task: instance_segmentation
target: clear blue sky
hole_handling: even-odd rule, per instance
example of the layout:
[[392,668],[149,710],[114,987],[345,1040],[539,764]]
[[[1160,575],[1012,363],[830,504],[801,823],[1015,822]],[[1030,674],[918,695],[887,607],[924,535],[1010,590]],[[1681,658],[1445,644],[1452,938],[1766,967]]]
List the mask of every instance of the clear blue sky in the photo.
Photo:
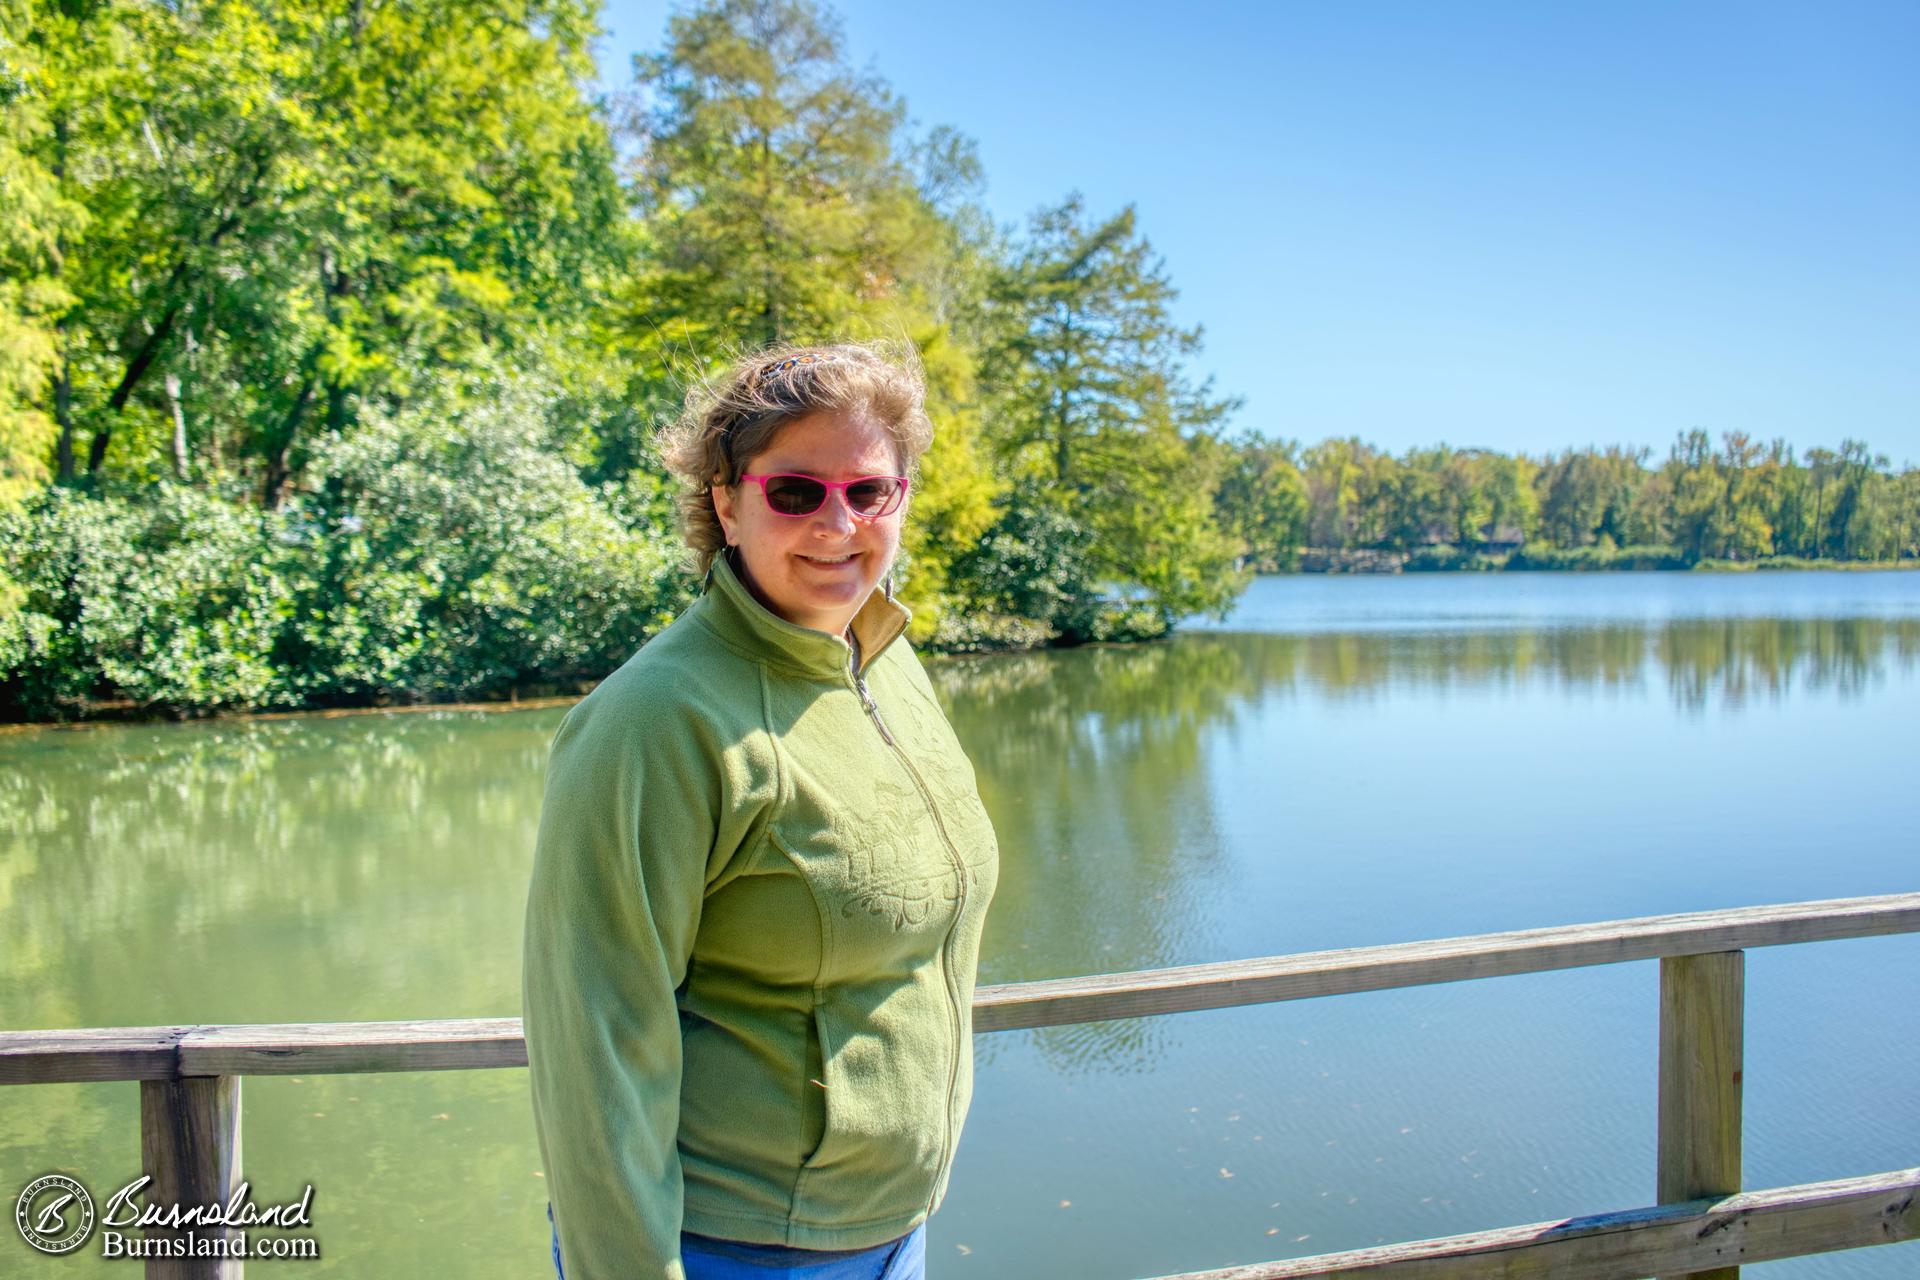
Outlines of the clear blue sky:
[[[1246,400],[1238,423],[1307,441],[1350,433],[1392,450],[1439,442],[1537,453],[1592,443],[1650,444],[1661,457],[1678,430],[1739,430],[1805,447],[1861,437],[1899,464],[1920,457],[1920,3],[1403,2],[903,4],[896,0],[838,3],[850,59],[885,76],[922,125],[949,124],[978,140],[992,214],[1009,223],[1077,188],[1097,213],[1131,202],[1181,294],[1180,319],[1207,329],[1195,372]],[[669,5],[651,0],[609,0],[599,60],[609,82],[627,82],[629,56],[661,45]]]

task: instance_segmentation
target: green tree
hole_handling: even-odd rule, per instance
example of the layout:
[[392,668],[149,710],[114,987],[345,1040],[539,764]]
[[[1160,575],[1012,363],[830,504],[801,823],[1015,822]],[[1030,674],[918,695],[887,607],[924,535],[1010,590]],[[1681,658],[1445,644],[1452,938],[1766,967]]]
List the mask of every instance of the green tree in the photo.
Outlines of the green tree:
[[16,506],[43,484],[57,425],[45,402],[58,364],[58,320],[74,299],[60,279],[68,243],[84,223],[83,210],[60,194],[59,176],[48,160],[55,126],[48,108],[54,82],[41,48],[31,38],[22,40],[8,33],[32,31],[34,12],[28,0],[0,0],[0,507]]
[[307,0],[271,5],[235,0],[176,8],[101,0],[38,13],[62,91],[50,105],[52,148],[65,195],[91,212],[89,232],[68,256],[67,281],[77,300],[65,342],[72,392],[58,452],[64,476],[221,473],[247,457],[261,502],[277,506],[298,473],[308,440],[348,429],[365,397],[399,405],[425,372],[531,358],[552,330],[575,320],[621,207],[606,130],[578,89],[592,71],[586,0],[522,0],[485,12],[453,0],[368,7]]
[[1894,500],[1899,512],[1897,543],[1894,554],[1905,559],[1920,558],[1920,468],[1909,465],[1900,473],[1895,484]]
[[902,599],[914,610],[914,639],[931,639],[951,602],[954,561],[975,544],[998,517],[997,502],[1006,486],[993,470],[981,409],[972,351],[953,338],[947,327],[935,327],[922,334],[918,349],[928,385],[928,412],[936,427],[933,443],[921,460],[911,502],[913,512],[902,541],[907,571],[901,590]]
[[[903,104],[877,75],[856,73],[844,63],[841,32],[832,16],[805,0],[716,0],[671,17],[664,51],[636,61],[640,89],[654,103],[635,130],[641,145],[635,191],[651,242],[646,273],[633,294],[633,325],[709,361],[732,349],[897,326],[903,298],[932,274],[946,239],[915,175]],[[951,158],[964,167],[964,145]]]
[[1303,468],[1309,493],[1308,540],[1313,547],[1331,549],[1359,546],[1356,534],[1362,520],[1361,478],[1377,451],[1356,437],[1324,440],[1304,451]]
[[1829,526],[1832,531],[1830,544],[1839,558],[1863,559],[1886,553],[1898,538],[1894,531],[1894,508],[1883,471],[1889,466],[1886,455],[1874,455],[1862,441],[1844,440],[1833,466],[1836,473]]
[[1724,554],[1728,539],[1725,474],[1705,432],[1695,429],[1682,434],[1671,449],[1670,456],[1662,469],[1670,487],[1670,519],[1675,541],[1689,562]]
[[1487,540],[1523,542],[1532,537],[1538,525],[1540,512],[1532,462],[1524,456],[1508,457],[1493,453],[1480,453],[1476,459],[1476,468],[1479,474],[1478,488],[1486,504],[1487,520],[1485,534]]
[[1728,432],[1723,435],[1722,466],[1727,477],[1724,494],[1725,508],[1720,523],[1724,538],[1723,554],[1734,560],[1749,560],[1774,553],[1774,523],[1779,483],[1778,466],[1766,457],[1763,447],[1743,432]]
[[1544,465],[1537,475],[1539,532],[1552,546],[1578,548],[1605,542],[1618,546],[1657,540],[1649,537],[1638,496],[1647,479],[1644,467],[1646,452],[1613,446],[1603,449],[1569,450]]
[[1171,418],[1160,414],[1132,432],[1126,450],[1115,452],[1110,462],[1089,473],[1079,489],[1089,524],[1096,536],[1092,561],[1103,580],[1143,592],[1149,635],[1168,632],[1181,617],[1203,613],[1222,615],[1246,584],[1248,574],[1239,564],[1241,545],[1216,519],[1215,494],[1221,479],[1217,451],[1183,435]]
[[1244,560],[1257,570],[1269,572],[1295,567],[1306,536],[1308,505],[1307,485],[1297,462],[1298,446],[1293,442],[1275,442],[1248,430],[1224,446],[1226,452],[1215,500],[1218,524],[1238,540]]
[[996,388],[992,414],[999,453],[1014,477],[1033,477],[1072,497],[1077,518],[1092,531],[1095,565],[1113,583],[1143,589],[1163,628],[1182,613],[1221,608],[1242,581],[1233,568],[1237,546],[1214,522],[1213,495],[1220,478],[1208,440],[1238,403],[1211,398],[1210,385],[1193,386],[1184,375],[1183,360],[1200,349],[1200,330],[1179,327],[1170,314],[1177,294],[1129,207],[1102,221],[1090,221],[1078,194],[1033,216],[1025,243],[998,280],[994,293],[1001,327],[985,352],[984,375]]
[[1163,416],[1180,428],[1213,427],[1236,407],[1236,402],[1209,400],[1210,386],[1191,387],[1182,372],[1183,361],[1200,350],[1201,330],[1176,325],[1171,312],[1177,293],[1149,242],[1139,234],[1131,205],[1103,221],[1091,221],[1077,192],[1059,205],[1035,213],[1019,255],[1004,272],[995,293],[1005,321],[1001,337],[987,352],[986,373],[1001,389],[996,411],[998,443],[1016,472],[1045,472],[1060,487],[1078,483],[1081,466],[1107,466],[1143,425]]
[[773,342],[881,336],[912,343],[927,374],[929,411],[938,427],[915,488],[902,585],[922,637],[939,624],[952,560],[993,522],[1000,489],[986,445],[977,353],[994,243],[978,207],[979,164],[970,141],[946,128],[915,138],[905,127],[905,107],[881,78],[846,66],[839,29],[831,15],[804,0],[716,0],[672,17],[664,50],[637,63],[639,88],[652,104],[630,130],[640,149],[633,182],[645,253],[619,307],[632,404],[647,407],[598,433],[602,474],[652,466],[642,441],[685,383],[710,371],[738,349]]

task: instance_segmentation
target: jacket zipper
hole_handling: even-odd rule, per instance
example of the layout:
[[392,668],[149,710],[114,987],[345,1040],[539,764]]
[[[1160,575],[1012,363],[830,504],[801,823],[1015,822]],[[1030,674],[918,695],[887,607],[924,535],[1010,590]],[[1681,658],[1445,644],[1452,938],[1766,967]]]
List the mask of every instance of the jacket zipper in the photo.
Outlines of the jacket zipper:
[[948,1087],[943,1109],[943,1164],[936,1173],[928,1204],[930,1213],[952,1144],[952,1099],[956,1084],[962,1029],[958,1007],[958,996],[952,982],[951,942],[967,903],[970,875],[952,840],[922,775],[889,731],[858,667],[859,656],[851,656],[848,665],[856,693],[883,739],[899,758],[918,788],[958,873],[959,898],[941,950],[943,980],[948,994],[952,1027],[952,1049],[949,1061]]
[[904,759],[904,753],[900,751],[897,744],[887,728],[879,712],[877,704],[870,694],[863,675],[855,671],[853,676],[856,690],[867,713],[871,717],[882,737]]

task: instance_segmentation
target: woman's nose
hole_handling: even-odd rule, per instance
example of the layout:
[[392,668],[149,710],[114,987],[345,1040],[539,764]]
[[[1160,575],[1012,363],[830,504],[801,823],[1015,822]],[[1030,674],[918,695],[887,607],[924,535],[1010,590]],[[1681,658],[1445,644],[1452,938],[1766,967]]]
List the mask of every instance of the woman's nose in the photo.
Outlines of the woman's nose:
[[828,497],[815,514],[817,528],[826,533],[843,534],[854,527],[856,522],[844,489],[829,490]]

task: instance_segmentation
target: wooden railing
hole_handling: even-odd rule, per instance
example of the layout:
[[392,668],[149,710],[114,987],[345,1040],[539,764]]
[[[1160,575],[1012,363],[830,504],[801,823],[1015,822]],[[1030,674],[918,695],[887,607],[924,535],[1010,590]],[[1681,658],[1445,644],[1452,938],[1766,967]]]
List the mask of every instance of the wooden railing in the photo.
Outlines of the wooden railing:
[[[1741,1264],[1920,1238],[1920,1168],[1751,1192],[1740,1188],[1744,951],[1755,947],[1920,932],[1920,893],[1704,912],[981,988],[972,1010],[974,1031],[987,1032],[1254,1004],[1658,958],[1661,962],[1656,1206],[1342,1253],[1251,1264],[1166,1280],[1264,1280],[1340,1276],[1451,1280],[1456,1277],[1554,1277],[1558,1280],[1636,1280],[1645,1276],[1733,1278]],[[240,1078],[254,1076],[523,1067],[527,1061],[519,1018],[411,1022],[150,1027],[0,1033],[0,1084],[139,1080],[143,1169],[152,1176],[149,1204],[226,1202],[241,1181]],[[239,1277],[236,1259],[149,1259],[147,1276]]]

